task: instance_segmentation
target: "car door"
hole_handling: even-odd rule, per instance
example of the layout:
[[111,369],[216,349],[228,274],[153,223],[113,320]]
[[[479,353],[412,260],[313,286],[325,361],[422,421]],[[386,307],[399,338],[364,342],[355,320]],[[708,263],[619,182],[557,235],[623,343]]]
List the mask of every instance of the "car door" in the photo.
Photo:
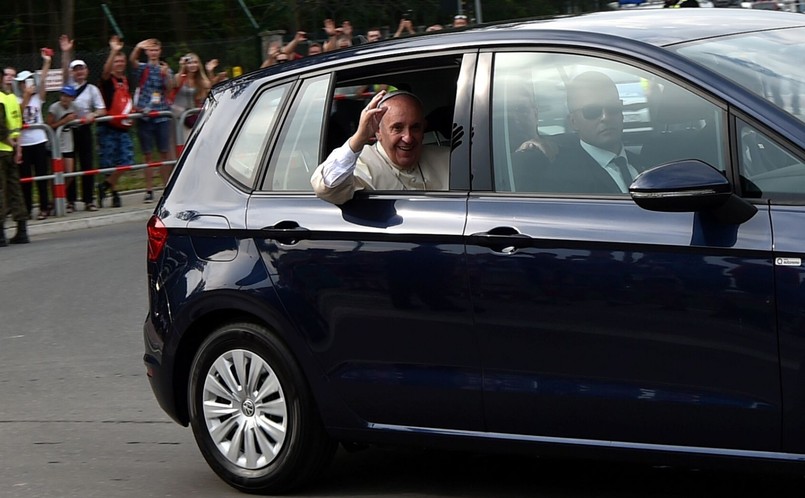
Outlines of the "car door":
[[737,131],[741,179],[748,194],[769,203],[774,245],[773,256],[780,341],[783,408],[783,450],[792,453],[805,453],[805,430],[800,422],[805,404],[805,392],[802,388],[805,379],[801,366],[805,360],[805,349],[803,339],[805,308],[805,272],[803,265],[805,242],[802,226],[805,215],[803,204],[805,197],[805,162],[802,145],[789,143],[768,131],[743,120],[738,120]]
[[[358,416],[375,428],[418,426],[478,430],[482,423],[479,347],[471,325],[462,234],[466,215],[466,191],[423,192],[419,191],[359,192],[353,200],[339,207],[317,198],[310,187],[310,175],[326,151],[328,124],[332,124],[334,86],[332,73],[302,80],[271,150],[264,186],[248,201],[247,228],[260,233],[256,241],[276,290],[288,314],[319,363],[333,392]],[[356,106],[340,106],[338,118],[349,119],[343,113]],[[425,72],[428,60],[419,59],[416,66]],[[354,97],[338,92],[339,99]],[[354,98],[366,98],[363,91]]]
[[[771,262],[771,233],[768,210],[759,204],[757,213],[743,224],[724,224],[700,213],[651,212],[638,207],[626,194],[525,187],[514,160],[520,142],[510,137],[520,129],[515,117],[523,107],[514,90],[528,89],[538,107],[540,142],[562,146],[579,138],[565,127],[569,109],[564,108],[564,91],[575,74],[596,69],[616,80],[630,75],[650,89],[661,89],[699,106],[709,120],[682,127],[624,118],[623,141],[628,152],[637,152],[662,133],[672,159],[700,158],[723,171],[729,166],[725,110],[664,78],[630,66],[587,55],[503,52],[495,55],[483,54],[479,65],[491,75],[491,96],[476,94],[475,108],[491,114],[473,117],[476,135],[490,136],[491,150],[473,147],[474,190],[486,182],[490,191],[474,191],[469,200],[466,238],[475,325],[481,338],[487,430],[514,438],[621,447],[712,447],[776,451],[780,446],[780,381],[774,313],[774,269]],[[677,133],[690,147],[672,144]],[[702,153],[691,147],[701,137]],[[484,164],[493,164],[484,178]]]

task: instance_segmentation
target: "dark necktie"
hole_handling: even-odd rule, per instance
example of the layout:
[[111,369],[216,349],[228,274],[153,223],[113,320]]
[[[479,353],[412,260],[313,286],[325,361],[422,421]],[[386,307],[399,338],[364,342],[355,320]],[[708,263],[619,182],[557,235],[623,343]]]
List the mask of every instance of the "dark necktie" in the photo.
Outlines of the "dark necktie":
[[614,165],[619,171],[620,175],[623,180],[627,190],[632,181],[632,177],[627,165],[627,161],[625,157],[621,156],[617,156],[611,160],[610,164]]

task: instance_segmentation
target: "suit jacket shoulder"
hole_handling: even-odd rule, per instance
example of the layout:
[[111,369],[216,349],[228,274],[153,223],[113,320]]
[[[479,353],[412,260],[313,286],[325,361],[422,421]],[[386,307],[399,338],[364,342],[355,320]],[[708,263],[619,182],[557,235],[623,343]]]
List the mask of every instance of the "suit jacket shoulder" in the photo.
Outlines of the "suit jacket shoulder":
[[578,141],[560,148],[559,153],[552,163],[552,187],[554,192],[571,193],[621,193],[618,185],[602,167],[582,148]]

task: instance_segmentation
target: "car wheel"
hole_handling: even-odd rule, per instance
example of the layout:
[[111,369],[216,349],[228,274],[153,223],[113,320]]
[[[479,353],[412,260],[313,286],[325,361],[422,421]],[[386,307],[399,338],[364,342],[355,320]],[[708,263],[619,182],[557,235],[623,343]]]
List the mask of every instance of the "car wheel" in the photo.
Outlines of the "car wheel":
[[285,345],[268,328],[252,323],[232,323],[219,328],[203,342],[193,362],[189,384],[190,421],[198,446],[211,468],[226,482],[239,490],[255,493],[277,493],[289,491],[307,482],[322,470],[333,456],[336,445],[326,434],[303,374]]

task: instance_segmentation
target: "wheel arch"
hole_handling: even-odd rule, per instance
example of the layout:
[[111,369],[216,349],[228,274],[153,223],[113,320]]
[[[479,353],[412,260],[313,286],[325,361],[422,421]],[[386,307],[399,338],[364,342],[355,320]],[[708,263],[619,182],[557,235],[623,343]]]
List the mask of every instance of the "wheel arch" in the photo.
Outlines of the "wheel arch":
[[324,376],[312,358],[303,339],[298,335],[294,327],[281,313],[281,305],[277,302],[266,302],[264,295],[245,297],[243,291],[218,291],[209,293],[191,306],[186,306],[185,318],[176,321],[185,323],[179,329],[183,331],[174,353],[174,361],[172,378],[176,417],[185,427],[189,422],[188,385],[192,363],[202,343],[216,330],[226,323],[247,322],[261,325],[267,328],[281,341],[291,354],[305,376],[304,380],[313,393],[315,400],[317,391],[311,380]]

